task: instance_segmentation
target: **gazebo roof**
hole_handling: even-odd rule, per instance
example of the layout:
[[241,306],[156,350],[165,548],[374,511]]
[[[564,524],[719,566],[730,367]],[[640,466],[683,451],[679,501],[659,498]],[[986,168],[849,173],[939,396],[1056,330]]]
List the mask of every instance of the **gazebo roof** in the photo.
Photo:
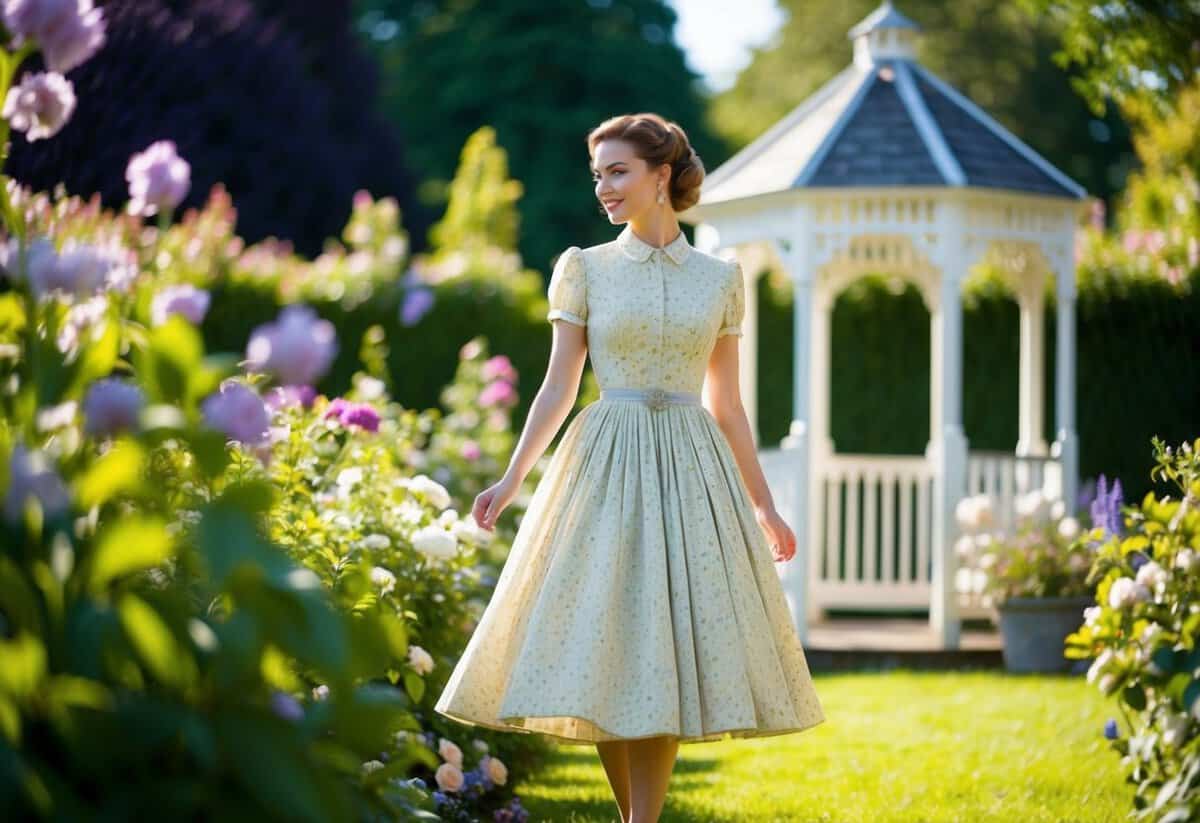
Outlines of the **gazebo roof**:
[[902,186],[982,187],[1074,198],[1086,198],[1086,190],[993,119],[974,102],[916,62],[912,47],[918,25],[886,2],[848,31],[855,44],[855,60],[779,121],[706,177],[699,206],[791,189]]

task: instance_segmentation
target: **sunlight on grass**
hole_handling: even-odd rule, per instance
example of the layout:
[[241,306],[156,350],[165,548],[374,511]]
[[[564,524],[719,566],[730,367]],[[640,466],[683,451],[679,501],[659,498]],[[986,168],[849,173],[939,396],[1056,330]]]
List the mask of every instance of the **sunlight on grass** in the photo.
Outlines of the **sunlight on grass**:
[[[997,672],[899,672],[814,675],[827,722],[805,732],[774,737],[681,745],[662,821],[768,821],[853,823],[985,821],[1035,823],[1100,823],[1123,820],[1132,796],[1120,773],[1119,759],[1102,735],[1103,724],[1116,707],[1080,676],[1026,676]],[[532,820],[598,823],[619,819],[594,748],[562,746],[542,771],[516,786]]]

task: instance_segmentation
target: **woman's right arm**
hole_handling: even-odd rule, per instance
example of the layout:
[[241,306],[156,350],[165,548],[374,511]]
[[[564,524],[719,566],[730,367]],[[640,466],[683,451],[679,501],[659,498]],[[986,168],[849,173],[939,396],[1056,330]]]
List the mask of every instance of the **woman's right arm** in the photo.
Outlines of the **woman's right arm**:
[[564,319],[555,319],[551,324],[553,328],[552,347],[546,372],[541,385],[531,404],[522,432],[512,454],[508,467],[500,480],[477,496],[471,510],[476,522],[485,529],[492,530],[499,515],[516,497],[525,478],[552,441],[575,404],[587,354],[586,327]]

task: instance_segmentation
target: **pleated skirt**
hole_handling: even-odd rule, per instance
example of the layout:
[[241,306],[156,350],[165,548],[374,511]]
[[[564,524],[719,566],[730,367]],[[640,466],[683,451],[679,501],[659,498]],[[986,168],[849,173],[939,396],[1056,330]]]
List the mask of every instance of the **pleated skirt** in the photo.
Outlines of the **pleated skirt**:
[[579,744],[673,734],[683,743],[800,732],[825,720],[766,537],[758,523],[730,446],[712,415],[701,406],[674,404],[655,410],[639,400],[598,400],[582,408],[568,426],[533,493],[491,597],[434,708],[437,712],[462,723],[507,731],[543,734],[559,742]]

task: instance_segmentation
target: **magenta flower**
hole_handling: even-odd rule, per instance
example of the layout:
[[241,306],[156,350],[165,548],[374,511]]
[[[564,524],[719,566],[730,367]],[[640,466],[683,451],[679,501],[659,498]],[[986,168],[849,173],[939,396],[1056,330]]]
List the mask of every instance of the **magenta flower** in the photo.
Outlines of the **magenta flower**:
[[272,411],[277,411],[285,407],[294,406],[299,406],[306,409],[311,408],[316,396],[316,390],[310,385],[288,385],[273,387],[265,396],[265,402]]
[[0,115],[9,121],[13,129],[24,132],[27,140],[32,142],[54,136],[66,123],[75,109],[76,99],[71,82],[61,75],[53,72],[25,74],[20,84],[9,89]]
[[373,432],[378,431],[380,417],[377,411],[367,403],[352,405],[343,411],[339,418],[342,423],[347,426],[355,426]]
[[272,373],[284,384],[313,384],[328,371],[338,350],[335,328],[331,322],[320,318],[312,308],[302,305],[289,305],[282,310],[276,321],[260,325],[252,333],[247,347],[246,358],[248,367],[254,370]]
[[152,216],[160,212],[172,210],[184,199],[190,188],[190,164],[176,154],[176,144],[170,140],[160,140],[153,143],[145,150],[132,156],[127,166],[126,173],[131,201],[127,208],[129,213],[144,216]]
[[26,503],[31,495],[37,500],[47,518],[55,517],[68,510],[70,503],[69,492],[50,461],[44,453],[38,450],[28,450],[24,444],[16,443],[10,456],[9,485],[4,502],[4,515],[8,522],[15,524],[21,521]]
[[465,459],[469,461],[475,461],[481,456],[482,451],[478,443],[473,440],[466,440],[462,445],[460,451],[460,455]]
[[348,427],[356,427],[373,432],[378,430],[380,419],[378,412],[368,403],[354,403],[339,397],[332,400],[323,415],[323,419],[336,418],[341,425]]
[[415,325],[431,309],[434,303],[433,290],[426,288],[414,288],[406,292],[400,311],[400,321],[405,327]]
[[481,391],[479,398],[479,402],[482,406],[487,407],[499,405],[506,406],[514,405],[518,398],[512,384],[505,380],[494,380]]
[[256,446],[268,439],[270,423],[269,411],[262,399],[253,389],[235,379],[226,379],[221,384],[219,391],[206,398],[202,404],[202,410],[206,423],[211,427],[226,434],[229,438],[250,446]]
[[504,355],[496,355],[484,362],[482,369],[482,376],[485,381],[496,379],[502,379],[515,383],[517,379],[517,373],[510,359]]
[[28,39],[35,40],[42,53],[45,64],[52,71],[64,74],[92,57],[106,42],[105,26],[101,10],[93,7],[92,0],[3,0],[3,23],[14,36],[13,46],[19,47]]
[[111,435],[122,431],[137,429],[140,413],[145,403],[145,395],[138,385],[116,378],[105,378],[91,383],[84,397],[85,431],[97,435]]
[[166,322],[169,315],[174,314],[182,315],[193,325],[200,326],[210,306],[210,293],[189,284],[168,285],[156,293],[152,301],[151,310],[151,318],[153,326],[158,326]]

